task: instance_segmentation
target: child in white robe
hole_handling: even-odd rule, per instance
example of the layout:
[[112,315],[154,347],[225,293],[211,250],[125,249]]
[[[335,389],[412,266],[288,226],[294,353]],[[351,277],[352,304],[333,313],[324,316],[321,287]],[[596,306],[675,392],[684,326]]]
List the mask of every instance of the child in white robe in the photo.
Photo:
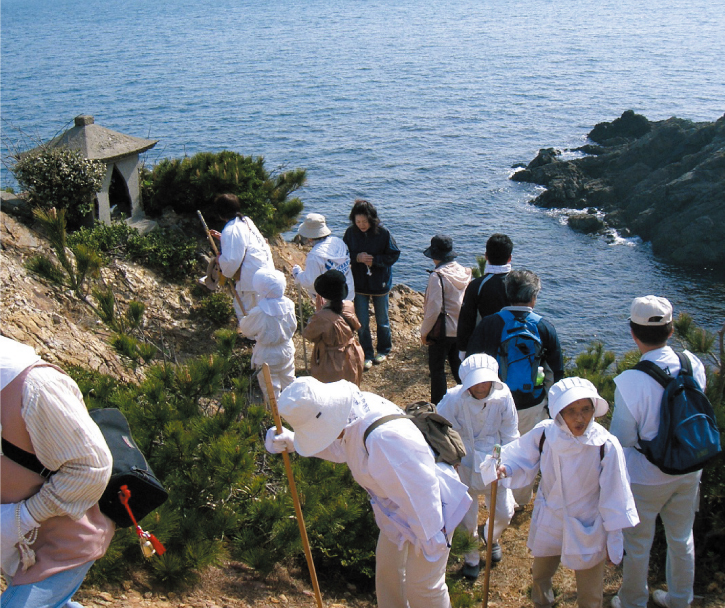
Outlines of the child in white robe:
[[[295,349],[292,339],[297,326],[294,303],[284,295],[286,281],[281,271],[263,268],[257,271],[253,278],[253,287],[259,298],[257,305],[238,323],[241,334],[256,341],[253,351],[251,364],[254,369],[260,369],[265,362],[269,365],[275,397],[279,397],[280,392],[294,381],[295,377],[294,355]],[[269,401],[265,380],[260,372],[258,379],[264,398]]]
[[[465,359],[460,366],[459,373],[462,384],[449,389],[437,407],[438,413],[447,419],[461,436],[466,449],[466,454],[458,468],[461,479],[467,486],[473,501],[460,526],[478,541],[478,509],[479,497],[483,496],[490,509],[491,502],[491,484],[484,484],[479,473],[478,466],[492,452],[495,444],[506,445],[519,437],[517,410],[509,388],[498,377],[498,364],[495,359],[485,354],[474,354]],[[500,562],[502,555],[499,540],[514,514],[515,503],[511,489],[500,487],[497,493],[492,546],[492,562]],[[479,576],[480,560],[478,545],[473,550],[465,555],[462,573],[464,577],[474,580]],[[484,542],[488,540],[486,523]]]
[[[549,407],[552,418],[538,423],[532,430],[503,448],[498,474],[502,485],[513,488],[522,487],[532,482],[540,470],[541,476],[534,506],[527,545],[534,556],[532,600],[537,608],[550,608],[554,603],[552,578],[560,562],[575,571],[577,584],[577,600],[579,608],[593,608],[602,606],[604,566],[607,559],[614,563],[621,562],[623,550],[622,528],[634,527],[639,521],[630,487],[622,448],[618,440],[594,420],[608,411],[608,403],[599,396],[593,384],[585,379],[574,377],[561,380],[553,385],[549,393]],[[488,462],[480,468],[487,480]]]

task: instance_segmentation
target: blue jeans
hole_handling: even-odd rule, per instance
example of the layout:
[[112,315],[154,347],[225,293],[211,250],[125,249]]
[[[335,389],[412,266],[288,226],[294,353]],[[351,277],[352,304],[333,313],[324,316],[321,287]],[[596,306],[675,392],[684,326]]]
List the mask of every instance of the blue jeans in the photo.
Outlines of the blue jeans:
[[354,299],[355,313],[361,325],[359,332],[359,340],[364,352],[365,360],[373,360],[375,353],[373,347],[370,329],[369,302],[372,299],[377,329],[377,353],[383,355],[388,355],[392,348],[392,340],[388,313],[389,299],[388,294],[376,296],[356,294]]
[[82,608],[80,604],[73,602],[71,598],[81,585],[88,571],[94,562],[92,561],[77,567],[61,572],[36,583],[32,583],[15,586],[12,585],[12,580],[8,579],[8,587],[0,597],[0,607],[5,608]]

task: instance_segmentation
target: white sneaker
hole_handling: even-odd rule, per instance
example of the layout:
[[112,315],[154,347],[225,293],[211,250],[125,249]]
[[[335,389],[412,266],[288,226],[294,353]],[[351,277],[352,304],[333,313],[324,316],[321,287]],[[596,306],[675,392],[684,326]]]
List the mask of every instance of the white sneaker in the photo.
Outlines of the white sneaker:
[[622,606],[621,599],[617,596],[619,595],[614,595],[611,599],[610,603],[611,607],[612,608],[622,608]]
[[667,597],[667,592],[663,590],[653,590],[652,596],[653,602],[658,606],[662,608],[669,608]]
[[371,360],[365,360],[364,362],[364,366],[363,366],[366,371],[371,369],[373,365],[373,361]]

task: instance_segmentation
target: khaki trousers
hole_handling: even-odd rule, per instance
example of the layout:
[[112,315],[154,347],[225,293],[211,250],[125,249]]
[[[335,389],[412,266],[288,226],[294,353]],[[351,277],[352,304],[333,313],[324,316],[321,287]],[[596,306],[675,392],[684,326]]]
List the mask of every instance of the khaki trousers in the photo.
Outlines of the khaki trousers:
[[407,541],[401,550],[381,532],[379,536],[376,552],[376,593],[379,608],[450,608],[451,604],[445,579],[445,573],[449,552],[445,552],[435,563],[427,561],[421,551],[416,555],[415,548]]
[[[555,600],[552,585],[552,579],[560,563],[560,556],[549,556],[547,557],[534,557],[532,570],[533,580],[531,598],[536,608],[549,608],[553,605]],[[602,608],[603,598],[603,581],[605,561],[604,559],[600,563],[589,569],[575,571],[577,587],[577,605],[581,608]]]

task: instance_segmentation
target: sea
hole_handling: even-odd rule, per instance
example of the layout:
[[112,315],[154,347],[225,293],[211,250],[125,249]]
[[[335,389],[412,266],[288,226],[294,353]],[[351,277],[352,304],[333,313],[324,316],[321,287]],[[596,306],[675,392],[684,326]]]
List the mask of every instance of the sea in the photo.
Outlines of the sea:
[[[541,189],[509,180],[516,164],[530,162],[541,148],[554,147],[573,157],[596,123],[613,120],[629,108],[655,121],[675,116],[696,121],[715,121],[725,112],[725,0],[228,0],[1,0],[1,73],[2,155],[32,147],[69,127],[77,114],[93,115],[97,124],[130,135],[158,140],[144,162],[227,149],[263,158],[270,172],[305,167],[309,179],[299,194],[307,212],[323,213],[335,235],[342,236],[354,198],[372,201],[403,252],[394,269],[394,281],[423,292],[431,263],[422,253],[435,233],[452,235],[459,262],[473,267],[491,233],[504,232],[514,240],[513,266],[538,272],[544,284],[536,308],[556,326],[567,357],[574,357],[596,339],[619,355],[633,348],[627,325],[630,301],[637,295],[661,294],[711,332],[725,324],[725,273],[722,268],[676,268],[653,256],[650,245],[635,238],[577,234],[567,227],[564,212],[539,209],[530,203]],[[4,164],[1,187],[15,185]]]

